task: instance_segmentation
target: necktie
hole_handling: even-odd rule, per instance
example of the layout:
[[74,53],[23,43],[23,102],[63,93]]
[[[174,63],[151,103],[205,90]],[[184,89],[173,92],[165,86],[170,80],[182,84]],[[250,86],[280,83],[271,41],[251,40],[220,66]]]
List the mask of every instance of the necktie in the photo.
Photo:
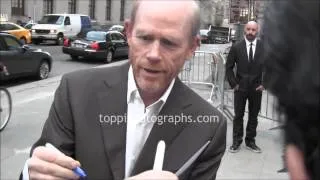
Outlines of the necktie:
[[252,45],[254,44],[250,43],[249,57],[249,62],[253,62],[253,54]]

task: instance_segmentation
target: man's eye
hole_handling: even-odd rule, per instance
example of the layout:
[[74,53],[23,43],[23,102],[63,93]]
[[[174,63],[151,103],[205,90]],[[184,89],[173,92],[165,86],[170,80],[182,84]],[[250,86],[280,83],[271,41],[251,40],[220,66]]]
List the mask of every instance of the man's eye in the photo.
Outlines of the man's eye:
[[176,44],[171,41],[167,40],[168,39],[164,39],[160,41],[162,42],[162,43],[167,46],[175,46]]
[[141,35],[143,36],[138,36],[138,38],[145,41],[149,41],[152,40],[152,37],[148,36],[145,36]]

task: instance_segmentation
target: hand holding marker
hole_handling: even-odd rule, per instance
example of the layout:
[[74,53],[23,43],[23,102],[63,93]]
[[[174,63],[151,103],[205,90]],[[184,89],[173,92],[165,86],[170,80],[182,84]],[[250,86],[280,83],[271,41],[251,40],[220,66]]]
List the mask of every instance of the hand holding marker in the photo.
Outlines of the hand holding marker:
[[[85,172],[79,167],[78,167],[74,169],[73,168],[73,172],[82,178],[86,177],[87,176]],[[55,147],[51,144],[50,143],[46,143],[45,146],[46,147],[57,151],[58,152],[63,153],[60,151]]]

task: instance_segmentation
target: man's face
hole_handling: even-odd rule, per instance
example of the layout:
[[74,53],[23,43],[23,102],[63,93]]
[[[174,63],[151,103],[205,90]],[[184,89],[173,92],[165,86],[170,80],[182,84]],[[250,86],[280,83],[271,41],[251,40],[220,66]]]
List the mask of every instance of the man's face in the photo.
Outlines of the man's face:
[[247,40],[252,41],[256,38],[257,33],[258,29],[258,25],[255,23],[251,22],[247,24],[246,23],[245,30],[245,35],[247,39]]
[[144,93],[150,94],[155,93],[162,93],[168,86],[173,78],[178,74],[186,59],[190,58],[197,46],[197,37],[191,43],[191,25],[181,7],[174,11],[170,8],[162,8],[155,5],[150,5],[150,3],[142,3],[139,8],[136,16],[134,25],[128,23],[128,34],[127,34],[129,46],[129,58],[133,68],[133,71],[138,88]]

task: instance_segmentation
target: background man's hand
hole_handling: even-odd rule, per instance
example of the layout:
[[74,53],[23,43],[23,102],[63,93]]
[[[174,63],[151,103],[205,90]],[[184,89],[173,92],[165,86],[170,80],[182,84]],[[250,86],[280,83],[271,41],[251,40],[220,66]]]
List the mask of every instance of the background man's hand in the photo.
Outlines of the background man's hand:
[[234,88],[233,90],[236,91],[238,91],[239,87],[239,84],[237,84]]
[[256,91],[262,91],[266,89],[261,85],[259,85],[256,89]]
[[178,177],[174,174],[168,171],[156,171],[150,170],[141,173],[135,176],[129,178],[126,180],[153,180],[151,179],[158,180],[178,180]]
[[35,179],[79,179],[79,176],[78,176],[71,170],[81,165],[80,164],[79,162],[61,153],[46,147],[41,146],[36,148],[35,148],[31,157],[28,163],[29,174],[29,178],[30,180]]

